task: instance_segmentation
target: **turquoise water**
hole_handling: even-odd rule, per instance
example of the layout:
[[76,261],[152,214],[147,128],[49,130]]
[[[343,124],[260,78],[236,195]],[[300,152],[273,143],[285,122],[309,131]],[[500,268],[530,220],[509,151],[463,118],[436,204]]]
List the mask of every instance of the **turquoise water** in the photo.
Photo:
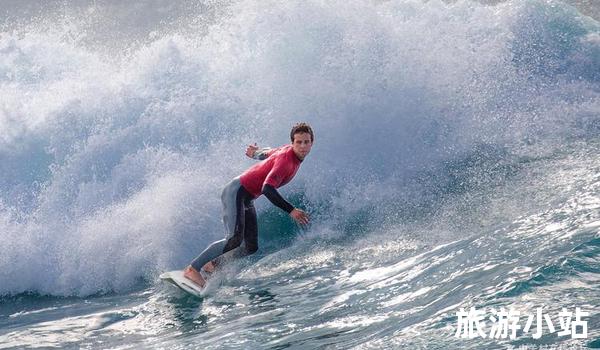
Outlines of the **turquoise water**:
[[[600,209],[600,24],[558,1],[508,1],[491,7],[468,1],[400,1],[208,2],[174,10],[147,2],[120,8],[137,26],[111,23],[100,5],[76,3],[63,12],[44,12],[32,20],[6,16],[0,43],[0,348],[76,348],[121,349],[137,348],[276,349],[421,349],[600,348]],[[254,162],[243,155],[247,143],[276,147],[287,142],[290,126],[300,120],[311,122],[316,132],[315,146],[292,183],[281,189],[285,197],[311,214],[312,225],[301,229],[263,198],[257,200],[260,234],[258,254],[228,264],[210,283],[204,298],[197,300],[158,280],[160,272],[183,267],[209,243],[222,237],[219,196],[222,186]],[[472,307],[483,310],[511,308],[521,311],[520,325],[540,307],[561,331],[557,316],[562,309],[587,311],[587,338],[560,337],[546,326],[540,340],[520,331],[515,339],[457,338],[457,311]]]

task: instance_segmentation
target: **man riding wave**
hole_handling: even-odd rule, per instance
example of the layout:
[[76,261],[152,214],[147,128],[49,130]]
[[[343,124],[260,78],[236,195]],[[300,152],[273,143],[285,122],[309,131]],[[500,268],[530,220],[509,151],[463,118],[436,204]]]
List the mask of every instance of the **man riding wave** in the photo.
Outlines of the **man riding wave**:
[[291,143],[274,149],[268,148],[259,149],[256,144],[247,146],[246,156],[260,161],[227,184],[224,189],[221,196],[223,219],[226,231],[225,239],[213,242],[184,269],[184,276],[201,287],[205,285],[207,276],[214,271],[215,267],[225,259],[231,257],[239,257],[252,254],[258,250],[258,229],[256,211],[254,205],[254,200],[264,194],[273,204],[286,212],[298,223],[302,225],[308,224],[309,220],[308,214],[300,209],[296,208],[282,197],[277,189],[286,184],[294,177],[304,159],[310,152],[314,139],[312,128],[307,123],[299,123],[294,125],[290,133]]

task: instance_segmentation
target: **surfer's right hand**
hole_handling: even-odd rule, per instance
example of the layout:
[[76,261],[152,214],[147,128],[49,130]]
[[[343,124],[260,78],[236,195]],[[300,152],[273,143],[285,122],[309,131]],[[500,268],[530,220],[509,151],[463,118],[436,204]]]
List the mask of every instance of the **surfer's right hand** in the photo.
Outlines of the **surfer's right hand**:
[[298,223],[302,225],[307,225],[309,222],[309,218],[308,214],[300,209],[295,208],[290,212],[290,216]]
[[253,158],[255,153],[258,149],[259,148],[255,142],[254,145],[248,145],[248,146],[245,153],[248,157]]

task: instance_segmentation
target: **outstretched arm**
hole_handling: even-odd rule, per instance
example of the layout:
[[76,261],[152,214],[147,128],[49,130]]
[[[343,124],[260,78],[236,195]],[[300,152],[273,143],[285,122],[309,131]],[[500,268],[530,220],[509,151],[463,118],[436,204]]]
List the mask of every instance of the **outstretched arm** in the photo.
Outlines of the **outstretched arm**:
[[258,160],[263,160],[269,157],[271,153],[272,149],[272,148],[267,147],[260,149],[259,148],[255,142],[254,145],[248,145],[247,149],[245,154],[249,157]]
[[280,195],[276,188],[269,184],[265,184],[262,189],[262,193],[276,206],[287,212],[298,223],[303,225],[308,224],[309,218],[307,214],[303,211],[299,209],[295,208]]

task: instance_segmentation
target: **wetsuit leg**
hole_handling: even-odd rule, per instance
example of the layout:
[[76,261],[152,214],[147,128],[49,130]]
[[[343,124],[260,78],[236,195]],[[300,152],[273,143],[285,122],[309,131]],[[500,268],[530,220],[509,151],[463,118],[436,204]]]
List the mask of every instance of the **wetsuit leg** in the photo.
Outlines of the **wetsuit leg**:
[[242,242],[245,229],[245,215],[246,211],[245,202],[245,190],[241,187],[237,192],[236,201],[236,214],[235,229],[233,235],[228,239],[226,244],[222,252],[223,254],[236,248],[240,246]]
[[245,249],[247,254],[251,254],[255,253],[258,249],[258,234],[257,217],[255,208],[252,202],[246,209],[245,218],[245,226],[244,237]]
[[236,177],[226,186],[222,192],[221,196],[222,210],[222,220],[224,225],[225,233],[225,238],[228,239],[233,236],[236,229],[237,217],[238,209],[237,211],[238,193],[242,187],[240,182],[239,177]]
[[[223,199],[223,213],[224,223],[226,227],[234,227],[233,234],[228,234],[226,239],[214,242],[199,256],[192,262],[192,266],[198,271],[209,261],[213,261],[218,264],[222,259],[226,259],[230,257],[239,257],[245,255],[254,253],[258,248],[257,239],[257,223],[256,212],[253,203],[253,196],[240,185],[236,192],[235,201]],[[231,225],[231,221],[228,220],[235,217],[235,225]],[[242,242],[244,242],[245,248],[240,248]],[[225,198],[229,197],[225,195],[227,188],[223,192]],[[230,210],[235,207],[235,211]]]
[[222,239],[214,242],[208,247],[197,257],[191,262],[191,266],[197,271],[198,271],[208,262],[216,258],[222,254],[224,248],[227,241],[226,239]]
[[236,230],[234,236],[229,239],[225,246],[223,256],[215,261],[218,265],[222,259],[226,259],[230,257],[241,257],[256,252],[258,248],[258,235],[256,211],[253,203],[254,197],[242,186],[238,191],[237,203],[238,212],[236,224]]
[[222,217],[225,228],[225,239],[219,240],[212,243],[197,257],[191,262],[192,267],[198,271],[208,262],[216,258],[223,253],[223,251],[229,237],[233,236],[235,231],[237,212],[237,194],[241,186],[239,178],[234,178],[230,183],[225,186],[221,194],[222,210]]

